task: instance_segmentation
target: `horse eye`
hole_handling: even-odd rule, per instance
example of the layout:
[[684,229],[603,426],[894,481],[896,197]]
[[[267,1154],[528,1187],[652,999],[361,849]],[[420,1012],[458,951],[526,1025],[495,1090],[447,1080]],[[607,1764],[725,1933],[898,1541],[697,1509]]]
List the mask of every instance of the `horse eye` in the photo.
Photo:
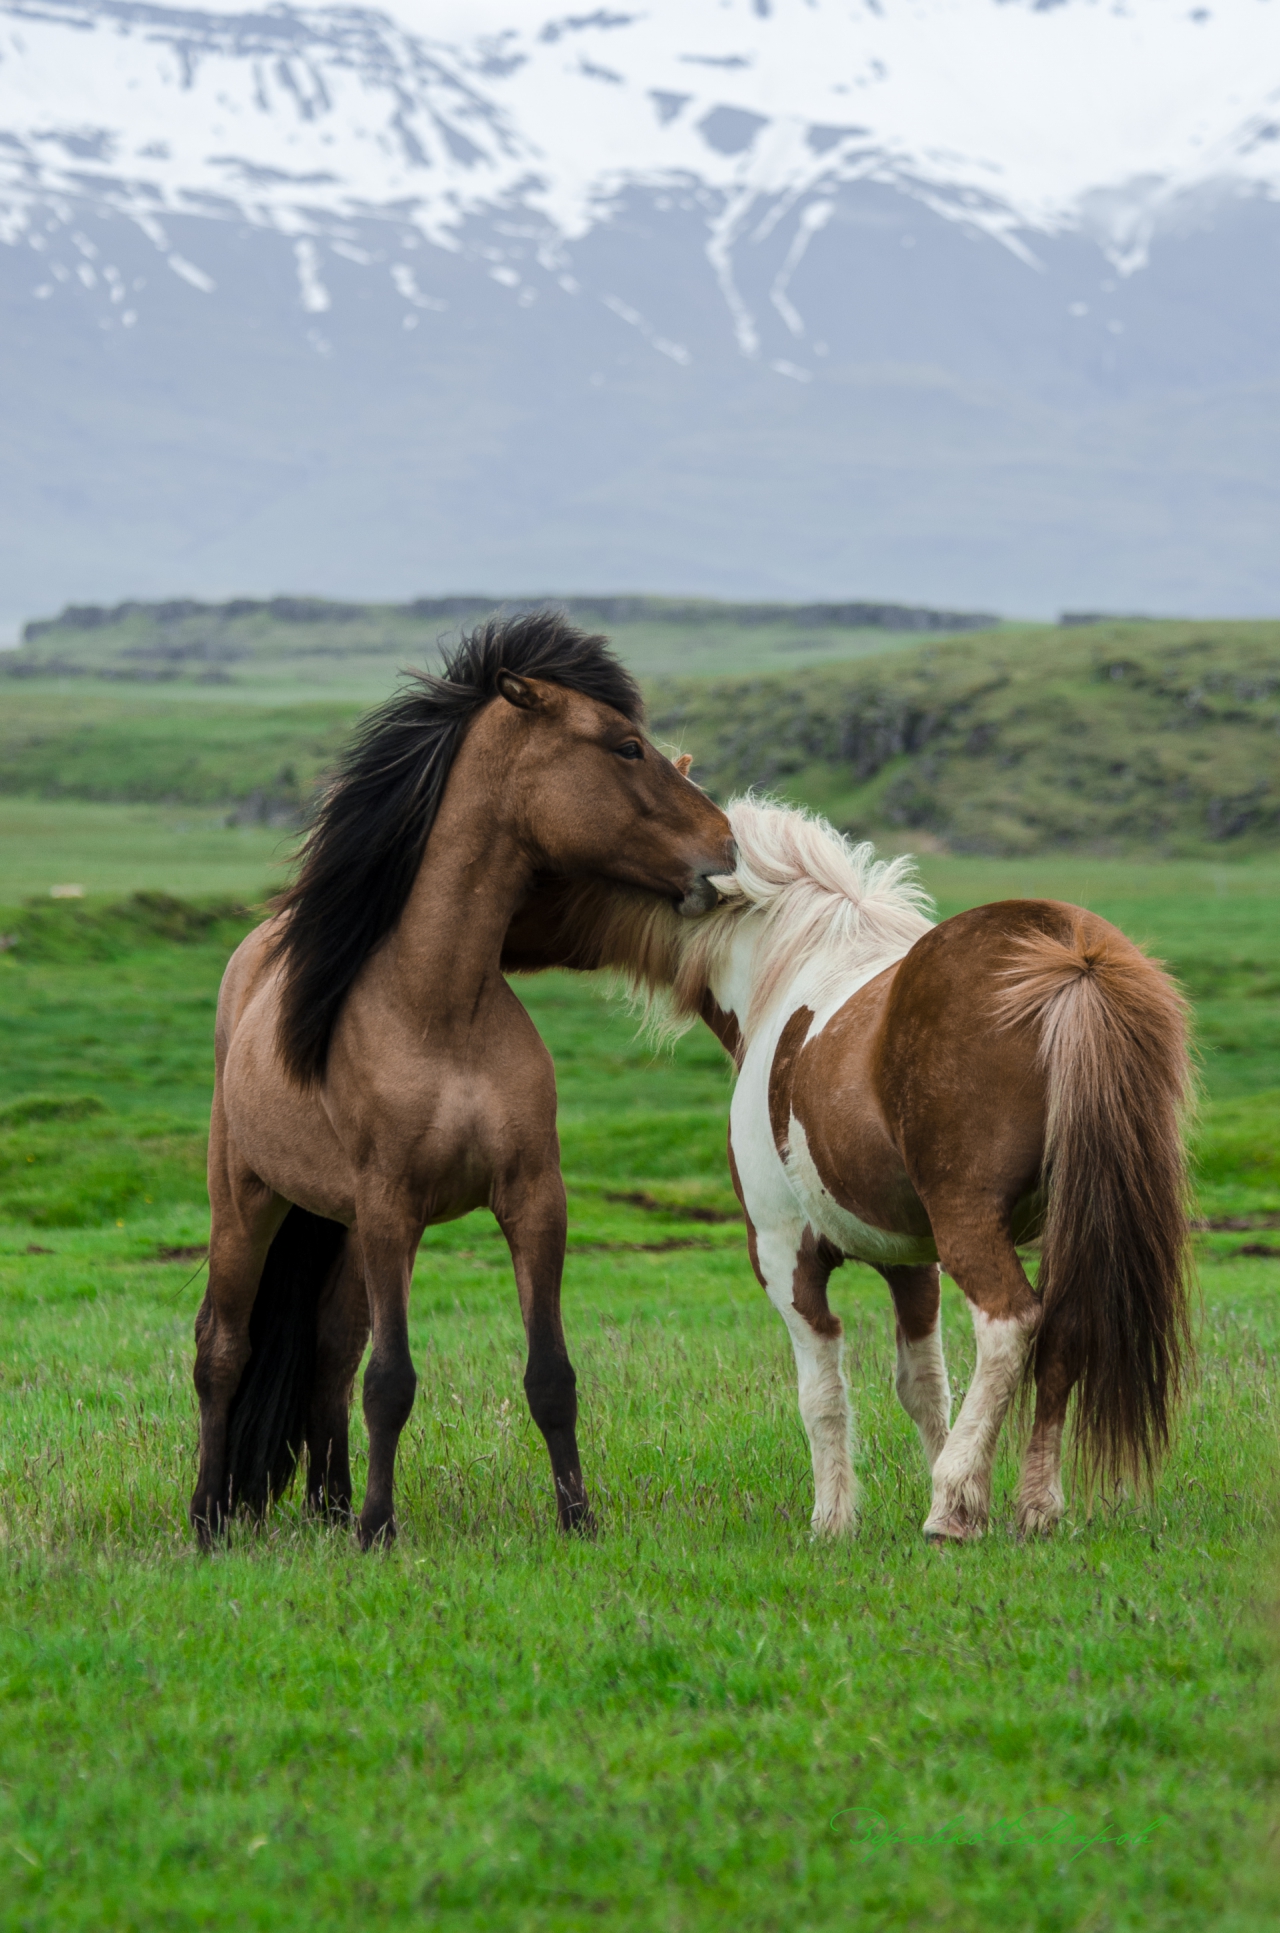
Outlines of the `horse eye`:
[[634,739],[627,741],[615,748],[618,756],[631,760],[643,759],[643,750],[639,742]]

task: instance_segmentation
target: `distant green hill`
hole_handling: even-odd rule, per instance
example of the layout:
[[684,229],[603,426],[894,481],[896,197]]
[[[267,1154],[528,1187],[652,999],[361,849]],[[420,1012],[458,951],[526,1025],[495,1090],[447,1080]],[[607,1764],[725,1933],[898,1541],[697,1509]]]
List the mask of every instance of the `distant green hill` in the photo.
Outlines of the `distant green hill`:
[[230,702],[221,694],[169,688],[162,693],[78,680],[59,691],[42,681],[0,693],[0,793],[51,799],[227,807],[240,819],[285,825],[299,818],[322,775],[332,767],[364,704],[352,699],[290,704]]
[[1013,626],[802,676],[666,683],[651,691],[653,726],[696,753],[696,771],[717,797],[756,785],[811,804],[851,831],[935,839],[953,850],[1009,854],[1056,849],[1190,853],[1255,849],[1280,838],[1280,623],[1104,621],[1075,627]]
[[[655,732],[694,751],[699,777],[720,797],[756,785],[817,807],[842,826],[900,842],[995,854],[1056,850],[1189,854],[1248,851],[1280,842],[1280,623],[1105,621],[1074,626],[1011,626],[921,640],[917,632],[873,633],[786,620],[810,659],[782,672],[786,641],[775,611],[755,606],[759,621],[712,606],[713,618],[637,615],[630,600],[613,636],[647,683]],[[410,619],[406,607],[382,607],[389,630],[375,634],[367,607],[318,619],[299,601],[300,617],[284,620],[267,605],[213,607],[227,625],[245,625],[245,656],[170,660],[148,656],[167,624],[154,607],[125,607],[78,631],[64,623],[40,633],[8,667],[0,710],[0,792],[44,798],[225,806],[236,818],[284,825],[298,818],[360,711],[392,685],[398,663],[424,662],[446,616]],[[666,663],[729,668],[733,676],[654,678],[651,639],[662,634]],[[80,638],[80,668],[66,670],[67,637]],[[317,657],[317,636],[327,625],[334,658]],[[177,627],[212,623],[184,606]],[[141,665],[167,673],[154,680],[134,675]],[[371,653],[356,676],[360,636]],[[840,663],[821,663],[826,639]],[[299,646],[290,660],[280,639]]]
[[827,662],[865,655],[927,635],[952,634],[996,623],[992,617],[883,603],[767,604],[625,595],[586,598],[450,597],[400,604],[352,604],[308,597],[231,600],[217,605],[181,598],[159,603],[127,602],[113,607],[70,606],[57,616],[28,622],[20,649],[0,655],[0,678],[37,680],[95,678],[128,684],[271,685],[294,682],[373,697],[402,666],[435,663],[441,639],[500,610],[510,613],[556,603],[587,629],[608,631],[640,676],[693,672],[713,675]]

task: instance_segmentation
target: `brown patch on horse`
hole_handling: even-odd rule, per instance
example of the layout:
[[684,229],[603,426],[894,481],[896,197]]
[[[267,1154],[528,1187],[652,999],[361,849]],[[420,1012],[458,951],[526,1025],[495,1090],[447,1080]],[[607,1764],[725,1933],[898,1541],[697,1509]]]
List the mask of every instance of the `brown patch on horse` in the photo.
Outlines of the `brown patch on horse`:
[[807,1224],[803,1232],[793,1275],[792,1292],[793,1306],[815,1332],[824,1338],[835,1339],[844,1334],[840,1320],[828,1307],[827,1286],[830,1274],[845,1261],[845,1256],[825,1237],[817,1236]]
[[915,1191],[880,1098],[878,1067],[889,1002],[898,967],[888,968],[857,991],[826,1024],[820,1034],[806,1041],[797,1058],[791,1082],[790,1113],[804,1128],[809,1152],[819,1177],[833,1201],[871,1227],[890,1233],[928,1238],[931,1232],[929,1217]]
[[914,1190],[925,1204],[947,1205],[941,1217],[932,1216],[944,1266],[955,1275],[943,1247],[949,1241],[959,1261],[984,1243],[990,1221],[1006,1222],[1015,1205],[1037,1189],[1043,1164],[1047,1093],[1032,1041],[998,1025],[990,1004],[1017,938],[1056,917],[1049,902],[1002,902],[958,914],[922,937],[899,964],[890,987],[875,1059],[875,1077],[889,1131],[901,1153]]
[[730,1056],[736,1068],[740,1069],[745,1051],[745,1045],[736,1016],[720,1008],[708,988],[703,995],[699,1009],[701,1017],[718,1039],[721,1045]]
[[796,1062],[814,1018],[813,1009],[802,1005],[788,1019],[776,1047],[770,1072],[768,1090],[769,1117],[774,1143],[780,1157],[785,1161],[789,1152],[789,1136],[791,1113],[791,1098]]
[[917,1266],[885,1266],[879,1271],[887,1282],[893,1299],[897,1324],[906,1340],[913,1343],[921,1341],[933,1331],[937,1324],[940,1301],[939,1271],[936,1264]]
[[[837,1248],[824,1237],[816,1237],[811,1227],[806,1226],[802,1235],[792,1280],[792,1299],[795,1309],[818,1335],[829,1338],[840,1337],[843,1332],[839,1318],[830,1310],[827,1299],[827,1282],[832,1271],[843,1264],[845,1258]],[[748,1252],[753,1270],[762,1286],[767,1286],[758,1261],[757,1233],[745,1200],[735,1159],[730,1131],[727,1150],[732,1183],[742,1205],[747,1232]]]

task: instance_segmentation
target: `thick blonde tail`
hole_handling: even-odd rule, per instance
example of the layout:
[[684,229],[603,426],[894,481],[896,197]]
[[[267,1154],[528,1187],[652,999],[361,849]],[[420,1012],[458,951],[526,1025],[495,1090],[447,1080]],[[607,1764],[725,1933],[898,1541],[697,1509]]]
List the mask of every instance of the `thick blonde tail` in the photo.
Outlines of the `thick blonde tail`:
[[1040,932],[1021,941],[998,1004],[1003,1021],[1039,1028],[1039,1055],[1048,1075],[1048,1116],[1044,1171],[1047,1195],[1039,1285],[1044,1310],[1036,1346],[1036,1367],[1054,1364],[1058,1385],[1076,1389],[1076,1453],[1087,1480],[1148,1482],[1168,1443],[1171,1419],[1184,1381],[1190,1346],[1187,1181],[1182,1129],[1190,1083],[1185,1002],[1161,968],[1116,930],[1095,915],[1064,907],[1061,930]]

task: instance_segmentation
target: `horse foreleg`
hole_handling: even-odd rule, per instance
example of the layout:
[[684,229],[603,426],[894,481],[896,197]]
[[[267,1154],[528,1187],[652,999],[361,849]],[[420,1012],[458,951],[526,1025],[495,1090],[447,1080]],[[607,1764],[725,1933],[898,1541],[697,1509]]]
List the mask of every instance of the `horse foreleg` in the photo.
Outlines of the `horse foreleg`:
[[974,1374],[960,1412],[933,1467],[933,1500],[923,1531],[929,1539],[962,1541],[982,1536],[989,1518],[992,1468],[1000,1429],[1025,1368],[1039,1319],[1039,1306],[1018,1260],[1007,1226],[997,1217],[968,1216],[949,1229],[946,1216],[928,1204],[944,1268],[956,1279],[970,1303],[975,1331],[976,1359]]
[[895,1386],[900,1403],[917,1428],[931,1472],[946,1442],[950,1426],[951,1394],[942,1345],[939,1272],[936,1265],[916,1267],[884,1267],[882,1271],[894,1300],[897,1356]]
[[797,1369],[799,1407],[810,1445],[815,1491],[812,1528],[822,1536],[848,1533],[855,1526],[858,1500],[851,1453],[851,1409],[842,1365],[843,1331],[838,1317],[829,1308],[827,1294],[829,1275],[844,1260],[837,1250],[808,1226],[754,1230],[750,1246],[756,1274],[788,1329]]
[[494,1211],[511,1251],[528,1348],[524,1387],[532,1418],[544,1436],[552,1469],[559,1526],[564,1530],[593,1531],[594,1522],[582,1474],[576,1434],[577,1409],[576,1380],[564,1337],[560,1299],[567,1221],[563,1182],[557,1169],[541,1177],[536,1186],[506,1186],[495,1201]]
[[348,1240],[341,1265],[325,1293],[318,1311],[315,1373],[306,1432],[308,1470],[307,1493],[309,1507],[323,1515],[349,1515],[352,1505],[352,1486],[349,1457],[349,1419],[354,1380],[370,1331],[369,1307],[357,1242]]
[[408,1342],[408,1303],[413,1264],[423,1224],[410,1225],[407,1219],[387,1212],[385,1204],[357,1203],[357,1228],[372,1331],[372,1350],[363,1383],[363,1406],[368,1436],[368,1480],[357,1530],[362,1548],[389,1542],[397,1535],[394,1513],[394,1471],[399,1438],[411,1412],[417,1383]]
[[211,1219],[208,1286],[195,1322],[196,1354],[193,1376],[199,1402],[199,1462],[196,1484],[189,1507],[189,1519],[201,1544],[207,1549],[224,1529],[233,1502],[228,1493],[227,1438],[229,1408],[250,1355],[250,1320],[268,1250],[290,1206],[245,1167],[229,1137],[219,1098],[215,1093],[209,1152]]

